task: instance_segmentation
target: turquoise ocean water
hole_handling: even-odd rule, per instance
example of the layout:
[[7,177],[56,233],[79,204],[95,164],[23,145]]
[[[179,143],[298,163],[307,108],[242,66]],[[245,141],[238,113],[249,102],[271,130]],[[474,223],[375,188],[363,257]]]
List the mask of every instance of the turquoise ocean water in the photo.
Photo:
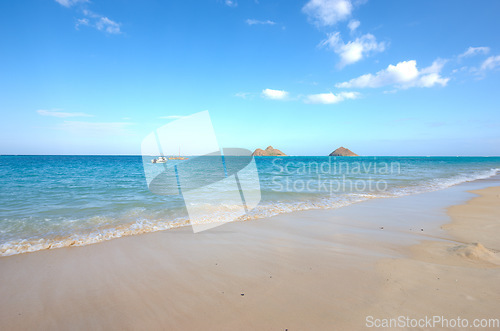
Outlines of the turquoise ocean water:
[[[188,225],[188,216],[182,195],[159,195],[148,190],[141,156],[0,156],[0,255],[9,255],[52,248],[95,243],[123,236],[169,229],[175,227]],[[368,199],[400,196],[437,190],[468,181],[491,177],[500,172],[500,157],[320,157],[256,157],[262,199],[260,204],[239,220],[247,220],[300,210],[338,208]],[[198,177],[212,177],[211,159],[207,158],[196,170]],[[212,208],[206,215],[207,222],[219,220],[227,209]],[[205,195],[199,197],[200,204],[207,199]],[[249,159],[241,158],[242,166]]]

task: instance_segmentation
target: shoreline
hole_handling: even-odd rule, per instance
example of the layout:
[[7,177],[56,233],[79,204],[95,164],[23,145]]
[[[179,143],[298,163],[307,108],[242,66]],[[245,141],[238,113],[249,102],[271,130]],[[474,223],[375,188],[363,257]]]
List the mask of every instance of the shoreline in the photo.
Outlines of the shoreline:
[[[75,234],[66,237],[50,238],[39,238],[39,239],[11,241],[0,246],[0,258],[22,254],[31,253],[47,250],[57,249],[71,247],[79,247],[97,244],[108,241],[133,236],[164,231],[171,231],[178,228],[190,227],[188,218],[180,218],[173,221],[166,221],[155,222],[148,221],[144,223],[140,221],[132,223],[115,225],[100,229],[97,231],[81,234]],[[398,198],[430,193],[438,191],[446,190],[469,183],[493,180],[500,176],[497,174],[483,174],[472,180],[469,179],[456,183],[454,177],[452,183],[448,183],[449,186],[441,187],[418,186],[411,192],[396,193],[392,192],[379,196],[375,195],[355,198],[351,197],[346,201],[337,197],[338,200],[328,201],[326,205],[322,205],[318,202],[310,202],[308,206],[306,201],[298,203],[302,207],[298,209],[291,209],[292,205],[283,205],[278,204],[274,205],[267,205],[261,210],[256,209],[253,213],[245,215],[232,222],[245,222],[271,218],[280,215],[285,215],[300,212],[306,212],[318,210],[335,210],[374,200]],[[499,169],[490,169],[490,171],[497,173]]]
[[[482,316],[492,318],[500,292],[494,280],[498,278],[499,270],[493,260],[483,260],[492,256],[480,247],[460,247],[455,250],[448,249],[460,245],[440,226],[447,223],[445,206],[449,201],[466,203],[449,210],[474,204],[465,190],[485,186],[500,194],[498,179],[466,183],[444,190],[393,199],[374,199],[338,209],[301,211],[248,222],[233,222],[206,232],[194,234],[187,227],[126,237],[93,245],[46,250],[0,258],[1,307],[0,326],[7,330],[21,328],[44,329],[130,328],[207,329],[324,329],[339,328],[362,329],[365,325],[364,316],[389,317],[404,315],[419,317],[433,312],[467,317]],[[453,225],[455,232],[462,226],[460,222]],[[446,293],[436,300],[436,293]],[[476,254],[480,259],[470,261]]]
[[[385,278],[386,283],[379,299],[383,317],[397,318],[399,316],[407,316],[418,319],[436,316],[446,319],[466,319],[470,328],[474,320],[484,320],[495,319],[493,329],[500,328],[500,315],[497,308],[500,295],[500,286],[498,282],[500,275],[500,252],[497,239],[500,234],[500,186],[498,185],[466,192],[475,195],[462,204],[454,205],[446,209],[451,221],[441,226],[450,238],[431,240],[423,240],[419,243],[410,247],[408,256],[397,259],[383,259],[377,262],[376,271]],[[439,324],[438,328],[447,329],[456,329],[452,326]]]

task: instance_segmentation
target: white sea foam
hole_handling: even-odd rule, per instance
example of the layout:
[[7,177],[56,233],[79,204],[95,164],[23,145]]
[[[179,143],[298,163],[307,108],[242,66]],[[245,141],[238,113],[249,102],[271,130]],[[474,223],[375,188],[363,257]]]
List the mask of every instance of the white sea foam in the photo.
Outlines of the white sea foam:
[[[291,212],[315,209],[336,209],[373,198],[396,197],[434,191],[447,188],[462,183],[476,180],[489,178],[499,173],[500,169],[496,168],[486,171],[480,171],[470,174],[463,174],[445,178],[430,180],[417,185],[393,188],[387,191],[374,193],[349,193],[341,195],[294,201],[280,201],[264,202],[244,216],[240,217],[235,221],[245,221],[264,218]],[[0,245],[0,256],[5,256],[48,249],[76,246],[84,246],[126,236],[161,231],[190,225],[189,220],[181,217],[173,219],[151,219],[151,217],[143,217],[144,208],[136,208],[129,211],[128,217],[133,216],[138,220],[116,226],[110,226],[86,233],[60,237],[13,240]],[[227,219],[228,213],[232,213],[238,206],[225,205],[227,206],[212,206],[206,218],[200,222],[204,223],[212,223]],[[101,216],[97,216],[88,221],[98,224],[112,224],[113,222]]]
[[496,175],[500,172],[500,168],[495,168],[495,169],[473,172],[475,173],[457,175],[446,178],[440,178],[434,179],[421,183],[417,185],[393,189],[391,193],[396,196],[400,196],[421,193],[430,192],[439,190],[463,183],[472,181],[477,180],[490,178]]

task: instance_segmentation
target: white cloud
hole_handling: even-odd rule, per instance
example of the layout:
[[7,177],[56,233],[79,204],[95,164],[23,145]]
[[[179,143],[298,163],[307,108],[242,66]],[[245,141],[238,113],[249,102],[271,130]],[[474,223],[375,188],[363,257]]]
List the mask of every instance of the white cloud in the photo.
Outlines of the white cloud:
[[85,18],[77,19],[77,23],[75,25],[76,30],[82,25],[93,27],[100,31],[104,31],[110,34],[120,34],[121,32],[120,26],[121,24],[114,21],[104,16],[85,9],[82,13],[86,16]]
[[185,116],[177,115],[171,115],[167,116],[161,116],[158,118],[163,119],[179,119],[184,117]]
[[88,19],[87,18],[83,18],[81,19],[77,19],[77,21],[75,25],[75,27],[78,31],[79,27],[79,26],[83,25],[85,26],[89,26],[90,23]]
[[393,86],[397,88],[424,87],[431,87],[437,85],[445,86],[449,80],[449,78],[444,78],[440,76],[440,72],[445,62],[442,60],[437,60],[430,66],[419,71],[415,60],[399,62],[397,65],[390,65],[385,69],[380,71],[375,74],[366,74],[346,82],[336,84],[336,87],[341,88],[376,88],[386,86]]
[[349,41],[348,43],[344,43],[341,38],[339,32],[336,32],[329,35],[328,38],[321,43],[322,46],[326,46],[332,49],[335,53],[339,55],[341,60],[338,67],[342,67],[357,62],[364,57],[374,53],[385,51],[385,43],[383,42],[378,43],[373,35],[367,34],[357,38],[353,41]]
[[58,3],[63,6],[68,8],[78,3],[84,3],[89,1],[87,0],[54,0]]
[[304,101],[305,103],[320,104],[333,104],[349,99],[355,99],[359,97],[359,93],[355,92],[342,92],[335,94],[331,93],[324,93],[308,95]]
[[120,24],[114,21],[113,21],[106,17],[100,17],[98,21],[94,24],[98,30],[103,30],[111,34],[117,34],[121,33],[120,28]]
[[308,15],[310,20],[321,26],[328,26],[333,25],[340,21],[346,20],[351,14],[353,8],[352,4],[350,0],[310,0],[302,9],[303,12]]
[[225,4],[230,7],[235,7],[237,6],[237,2],[233,0],[225,0]]
[[431,66],[424,68],[420,71],[421,74],[425,74],[438,73],[442,70],[443,66],[449,61],[445,59],[436,59],[431,65]]
[[274,25],[277,23],[275,22],[270,20],[266,20],[262,21],[262,20],[251,19],[247,19],[246,22],[247,24],[251,26],[252,25]]
[[263,96],[269,99],[280,100],[287,98],[289,92],[282,90],[264,89],[262,92]]
[[352,20],[348,22],[348,27],[352,33],[353,32],[361,25],[359,24],[361,24],[359,20]]
[[62,112],[58,110],[37,110],[36,112],[40,115],[44,116],[48,116],[61,118],[76,117],[91,117],[94,116],[89,114],[78,112],[74,113],[70,112]]
[[[120,26],[121,24],[112,20],[107,17],[93,12],[87,9],[83,9],[83,15],[86,17],[77,19],[75,25],[75,29],[79,29],[80,26],[87,26],[95,28],[101,31],[104,31],[110,34],[120,34],[121,32]],[[90,1],[88,0],[54,0],[64,6],[68,8],[78,3],[85,3]]]
[[469,57],[474,56],[480,54],[488,54],[490,50],[490,48],[488,47],[469,47],[466,51],[458,56],[460,58],[465,57]]
[[236,95],[234,96],[245,99],[251,94],[248,92],[238,92],[234,94]]
[[481,71],[492,70],[498,67],[500,67],[500,55],[496,55],[498,56],[491,56],[486,59],[481,65],[480,69]]

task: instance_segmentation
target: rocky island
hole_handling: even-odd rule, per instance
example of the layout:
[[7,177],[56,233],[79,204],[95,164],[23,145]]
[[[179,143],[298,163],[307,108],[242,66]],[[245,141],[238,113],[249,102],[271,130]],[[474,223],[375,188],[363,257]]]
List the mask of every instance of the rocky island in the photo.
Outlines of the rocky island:
[[277,149],[275,149],[271,146],[269,146],[264,150],[263,150],[259,148],[255,150],[252,154],[252,156],[287,156],[286,154],[281,151]]
[[329,154],[329,156],[359,156],[359,155],[354,153],[350,150],[346,148],[342,147],[340,147],[336,149],[336,150]]

